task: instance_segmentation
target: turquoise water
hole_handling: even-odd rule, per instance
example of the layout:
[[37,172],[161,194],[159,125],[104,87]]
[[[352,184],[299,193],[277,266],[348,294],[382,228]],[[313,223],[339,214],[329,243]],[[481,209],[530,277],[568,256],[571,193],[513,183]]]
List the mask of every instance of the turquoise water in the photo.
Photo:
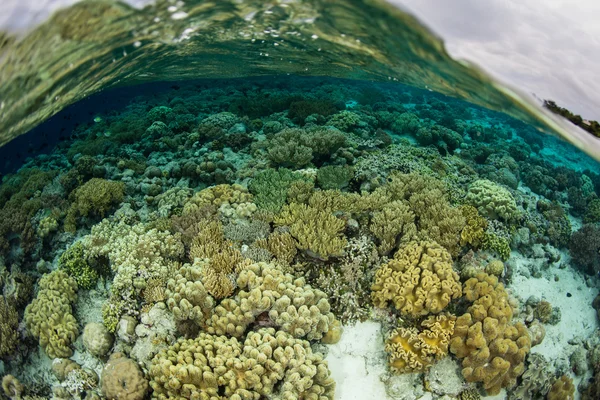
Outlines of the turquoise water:
[[[53,108],[39,101],[26,119],[3,133],[7,144],[0,148],[3,177],[0,187],[0,353],[3,388],[8,398],[125,399],[469,399],[486,398],[541,399],[598,398],[598,325],[596,312],[600,263],[600,167],[597,161],[548,131],[547,119],[489,85],[489,97],[460,85],[483,77],[474,73],[440,93],[422,88],[435,77],[433,64],[419,86],[417,72],[402,83],[362,75],[340,78],[326,64],[319,74],[266,73],[270,69],[223,71],[224,79],[161,79],[140,85],[124,85],[75,101],[94,91],[87,80],[89,92],[63,87],[78,94]],[[26,112],[13,102],[4,122],[17,120]],[[203,66],[219,75],[212,58]],[[501,109],[535,124],[529,124],[492,108]],[[126,19],[139,14],[122,7]],[[381,22],[395,15],[372,15]],[[445,94],[468,98],[478,105]],[[323,57],[340,57],[334,50]]]

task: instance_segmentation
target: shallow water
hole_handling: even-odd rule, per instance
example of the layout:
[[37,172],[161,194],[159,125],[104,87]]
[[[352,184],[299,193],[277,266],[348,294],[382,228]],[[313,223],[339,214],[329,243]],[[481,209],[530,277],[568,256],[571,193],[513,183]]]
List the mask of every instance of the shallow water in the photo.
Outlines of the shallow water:
[[[375,3],[359,4],[368,17],[356,15],[359,2],[299,2],[275,6],[249,3],[185,4],[187,18],[170,20],[165,4],[143,10],[92,1],[64,11],[7,52],[2,72],[22,80],[1,81],[7,111],[1,116],[6,144],[0,148],[4,176],[0,189],[1,372],[7,397],[61,398],[133,398],[287,399],[546,398],[597,398],[600,342],[596,312],[600,265],[600,167],[596,160],[550,133],[547,118],[489,81],[486,77],[451,60],[412,18]],[[56,47],[39,50],[26,68],[34,36],[52,41]],[[66,72],[62,67],[85,53],[88,61]],[[170,24],[150,23],[161,9]],[[195,26],[188,38],[176,43],[185,26]],[[51,70],[33,70],[37,62],[53,66]],[[128,37],[132,47],[116,45]],[[135,23],[148,29],[131,31]]]

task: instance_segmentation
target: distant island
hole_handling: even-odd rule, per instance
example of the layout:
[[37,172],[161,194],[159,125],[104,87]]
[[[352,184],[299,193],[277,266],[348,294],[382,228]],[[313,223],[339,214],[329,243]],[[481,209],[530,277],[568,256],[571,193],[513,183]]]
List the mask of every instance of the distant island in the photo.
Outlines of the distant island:
[[597,137],[600,137],[600,122],[593,120],[587,120],[583,119],[580,115],[575,114],[565,108],[558,106],[554,101],[550,100],[544,100],[543,106],[552,112],[561,116],[569,120],[569,121],[583,129]]

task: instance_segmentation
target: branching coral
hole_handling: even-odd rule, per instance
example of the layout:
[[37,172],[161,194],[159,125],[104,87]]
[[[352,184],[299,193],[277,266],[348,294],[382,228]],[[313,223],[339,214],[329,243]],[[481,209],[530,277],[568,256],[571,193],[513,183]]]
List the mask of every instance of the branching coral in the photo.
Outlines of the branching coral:
[[234,207],[238,206],[244,203],[252,202],[253,196],[249,193],[247,189],[240,185],[221,184],[207,188],[195,194],[189,200],[183,207],[183,215],[189,215],[209,206],[214,206],[218,208],[224,205],[228,205]]
[[98,278],[98,272],[90,266],[85,258],[84,252],[84,248],[81,242],[77,242],[69,247],[59,258],[59,265],[67,274],[75,279],[80,289],[90,289],[95,285]]
[[162,400],[178,398],[216,399],[220,398],[237,399],[254,399],[275,394],[283,400],[304,399],[332,400],[336,384],[331,377],[326,363],[320,353],[313,353],[308,342],[297,339],[286,333],[269,328],[264,328],[248,334],[242,344],[236,339],[202,333],[195,339],[181,339],[167,350],[163,350],[155,356],[149,374],[155,398]]
[[198,234],[192,242],[190,250],[190,258],[197,261],[198,266],[202,271],[202,280],[208,291],[216,298],[220,299],[229,296],[234,290],[235,279],[238,272],[242,269],[245,264],[244,258],[232,242],[225,240],[221,223],[214,221],[201,228]]
[[305,251],[308,255],[325,260],[333,256],[340,256],[347,242],[342,233],[345,227],[344,221],[328,213],[316,208],[302,204],[293,203],[285,206],[282,211],[275,219],[275,223],[280,226],[288,226],[291,234],[297,242],[298,249]]
[[320,127],[307,130],[295,128],[287,128],[275,134],[273,138],[268,141],[268,150],[267,157],[274,165],[295,168],[301,168],[306,166],[312,162],[319,164],[328,159],[341,147],[346,143],[346,139],[343,133],[334,128],[323,128]]
[[590,273],[597,273],[600,269],[600,227],[590,224],[586,224],[573,234],[571,237],[569,249],[571,256],[576,263],[584,268]]
[[37,339],[44,350],[51,358],[60,357],[69,358],[73,352],[70,346],[77,338],[78,330],[77,323],[72,311],[72,304],[76,301],[77,282],[63,271],[58,270],[41,277],[39,284],[39,294],[25,310],[24,318],[28,331]]
[[374,242],[368,236],[362,236],[358,238],[351,238],[345,248],[344,255],[337,264],[327,265],[320,268],[315,285],[328,294],[332,309],[335,315],[345,324],[367,319],[371,310],[370,288],[374,270],[381,261]]
[[414,317],[422,316],[432,313],[439,313],[449,304],[451,300],[460,297],[462,292],[458,274],[452,269],[452,259],[449,253],[437,243],[425,241],[420,242],[412,241],[401,247],[390,261],[382,266],[377,270],[372,288],[372,296],[374,304],[379,307],[385,307],[390,300],[401,314]]
[[508,295],[503,286],[496,277],[481,273],[466,282],[464,291],[466,299],[473,303],[462,316],[458,317],[456,321],[454,335],[450,343],[450,351],[462,360],[462,374],[468,382],[482,382],[485,390],[491,395],[499,393],[502,388],[515,386],[517,378],[525,371],[524,360],[531,347],[531,340],[526,327],[520,323],[512,324],[513,310],[509,302]]
[[455,316],[446,314],[442,314],[435,316],[430,316],[421,323],[422,329],[412,328],[399,328],[393,331],[386,343],[385,348],[389,355],[390,368],[395,372],[401,373],[410,372],[420,372],[429,368],[435,361],[440,359],[448,354],[448,346],[452,335],[454,331]]
[[472,205],[477,208],[481,215],[493,219],[501,219],[505,221],[514,221],[519,215],[514,197],[507,189],[491,181],[484,179],[475,181],[471,184],[465,200]]
[[325,190],[332,189],[343,189],[348,186],[349,182],[354,176],[354,171],[352,167],[348,166],[326,166],[319,169],[317,175],[317,181],[320,187]]
[[286,201],[288,191],[293,184],[297,182],[306,181],[302,174],[293,172],[285,168],[281,168],[277,170],[273,169],[267,169],[259,172],[254,176],[249,185],[249,190],[255,195],[255,202],[259,209],[275,213],[279,212]]
[[99,178],[93,178],[75,190],[70,196],[72,203],[65,219],[65,230],[73,233],[76,229],[77,217],[92,215],[102,217],[109,211],[111,207],[121,202],[124,195],[124,184],[121,182],[115,182]]
[[374,212],[369,228],[372,233],[379,240],[379,251],[383,254],[387,254],[395,248],[398,242],[404,243],[416,238],[417,232],[415,224],[415,217],[407,203],[400,201],[395,201],[386,205],[379,211]]
[[273,234],[269,235],[267,239],[263,241],[257,241],[257,245],[269,251],[275,258],[277,262],[284,266],[292,265],[291,264],[297,253],[296,243],[290,233],[286,232],[274,232]]
[[414,173],[408,174],[395,173],[390,176],[388,184],[383,188],[392,200],[407,200],[411,211],[415,214],[418,233],[420,238],[438,242],[454,255],[458,254],[459,248],[460,235],[466,222],[460,209],[451,207],[447,200],[445,184],[441,181],[427,176]]

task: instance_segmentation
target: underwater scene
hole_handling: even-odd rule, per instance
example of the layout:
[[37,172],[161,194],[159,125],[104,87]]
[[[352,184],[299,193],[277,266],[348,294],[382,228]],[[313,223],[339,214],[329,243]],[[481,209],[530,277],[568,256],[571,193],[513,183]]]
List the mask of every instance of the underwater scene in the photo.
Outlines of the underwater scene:
[[[468,96],[429,88],[406,79],[351,79],[311,73],[245,74],[241,63],[239,77],[164,80],[95,89],[57,107],[40,100],[21,109],[16,102],[2,117],[4,146],[0,147],[0,371],[3,399],[38,399],[355,400],[600,399],[600,163],[551,130],[552,125],[517,102],[515,108],[499,92],[478,101]],[[0,84],[0,93],[13,92],[15,80]]]

